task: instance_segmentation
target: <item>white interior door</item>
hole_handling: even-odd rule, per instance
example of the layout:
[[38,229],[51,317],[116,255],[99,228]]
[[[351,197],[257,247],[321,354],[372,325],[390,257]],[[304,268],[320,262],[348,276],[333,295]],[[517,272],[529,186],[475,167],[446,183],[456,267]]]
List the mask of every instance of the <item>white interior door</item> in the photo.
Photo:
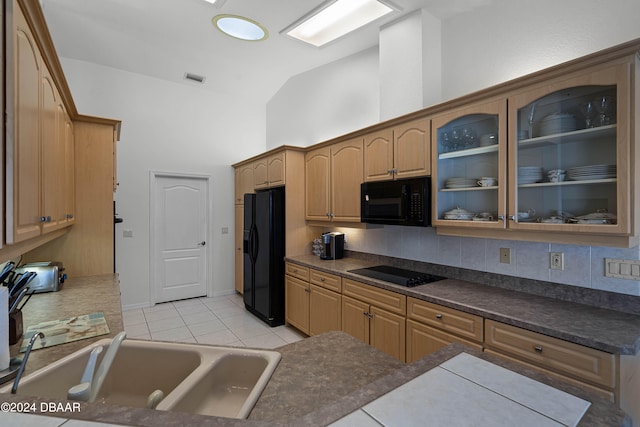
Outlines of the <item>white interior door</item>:
[[208,178],[200,177],[176,176],[153,174],[152,179],[152,248],[154,256],[152,280],[151,288],[155,288],[155,303],[203,296],[207,295],[207,286],[209,273],[207,260],[208,248],[209,215],[208,210],[209,203]]

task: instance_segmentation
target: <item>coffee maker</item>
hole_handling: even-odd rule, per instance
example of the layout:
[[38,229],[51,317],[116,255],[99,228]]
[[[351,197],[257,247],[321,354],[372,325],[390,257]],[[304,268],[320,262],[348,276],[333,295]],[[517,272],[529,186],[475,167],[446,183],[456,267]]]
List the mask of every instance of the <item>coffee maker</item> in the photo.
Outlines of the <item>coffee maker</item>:
[[343,258],[344,254],[344,234],[339,232],[328,232],[322,234],[321,239],[322,237],[323,252],[320,258],[324,260],[332,260],[339,259]]

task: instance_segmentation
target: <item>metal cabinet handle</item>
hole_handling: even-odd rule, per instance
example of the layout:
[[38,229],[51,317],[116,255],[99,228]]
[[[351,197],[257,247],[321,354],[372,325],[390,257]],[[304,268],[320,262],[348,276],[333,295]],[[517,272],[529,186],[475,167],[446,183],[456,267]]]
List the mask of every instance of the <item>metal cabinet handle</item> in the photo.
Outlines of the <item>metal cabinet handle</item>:
[[74,217],[74,215],[72,214],[66,214],[66,218],[69,219],[75,218]]
[[503,215],[498,215],[498,220],[503,221],[505,220],[505,216]]
[[509,220],[514,221],[515,221],[515,215],[509,215]]
[[202,241],[197,244],[197,245],[201,246],[205,246],[206,245],[206,241]]
[[309,293],[312,291],[308,288],[305,288],[305,292]]
[[364,312],[363,314],[369,318],[370,318],[370,319],[374,317],[374,314],[373,314],[369,312]]
[[435,319],[442,319],[443,317],[443,315],[438,313],[435,317],[437,318]]
[[534,348],[535,351],[539,353],[542,353],[543,349],[543,347],[539,345],[536,345]]
[[51,222],[52,219],[51,216],[44,216],[40,217],[39,221],[43,223],[47,223]]
[[321,282],[325,282],[327,280],[323,277],[321,277],[320,280]]

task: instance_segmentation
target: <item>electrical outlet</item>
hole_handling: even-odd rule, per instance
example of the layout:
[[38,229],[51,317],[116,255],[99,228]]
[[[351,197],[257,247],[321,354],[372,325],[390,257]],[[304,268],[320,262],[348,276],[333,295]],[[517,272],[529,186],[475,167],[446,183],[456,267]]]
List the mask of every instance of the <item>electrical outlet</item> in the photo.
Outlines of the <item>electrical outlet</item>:
[[133,231],[130,229],[124,229],[123,232],[123,237],[128,238],[134,237],[133,236]]
[[229,228],[227,227],[222,227],[221,230],[221,234],[228,234],[229,232]]
[[511,252],[510,248],[500,248],[500,263],[503,263],[510,264],[510,258]]
[[553,252],[551,253],[550,254],[550,268],[556,270],[564,270],[564,254],[561,252]]

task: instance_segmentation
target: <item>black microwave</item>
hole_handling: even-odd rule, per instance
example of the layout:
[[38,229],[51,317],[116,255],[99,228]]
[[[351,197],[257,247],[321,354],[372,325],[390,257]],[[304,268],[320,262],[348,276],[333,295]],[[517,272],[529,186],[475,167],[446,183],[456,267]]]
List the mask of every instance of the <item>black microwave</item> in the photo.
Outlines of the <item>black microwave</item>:
[[431,181],[430,177],[402,179],[392,181],[366,182],[361,184],[361,222],[366,223],[417,226],[430,226],[430,185]]

